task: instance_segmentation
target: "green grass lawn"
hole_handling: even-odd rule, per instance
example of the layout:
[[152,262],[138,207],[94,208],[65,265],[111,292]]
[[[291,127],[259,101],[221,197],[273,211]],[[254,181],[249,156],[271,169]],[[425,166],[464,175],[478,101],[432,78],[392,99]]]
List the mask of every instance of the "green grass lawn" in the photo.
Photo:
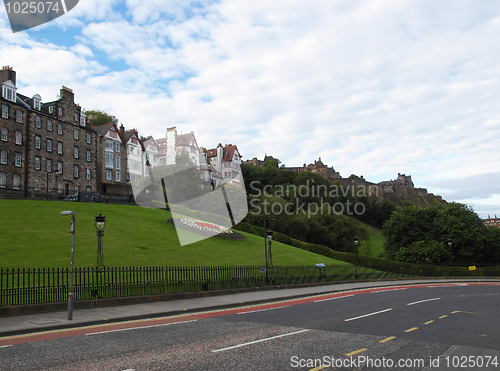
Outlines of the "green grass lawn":
[[[106,266],[206,266],[229,265],[265,265],[263,237],[239,232],[247,237],[242,240],[233,240],[213,237],[190,245],[180,246],[174,226],[166,221],[172,216],[168,211],[128,205],[116,205],[54,201],[12,200],[0,200],[0,268],[66,267],[70,266],[72,236],[69,232],[70,216],[60,216],[61,211],[70,210],[77,210],[76,224],[75,266],[86,267],[95,265],[97,257],[97,240],[94,219],[101,212],[107,219],[104,237],[104,262]],[[272,249],[274,265],[311,265],[317,263],[323,263],[329,265],[343,265],[347,263],[332,259],[273,241]]]
[[362,255],[378,258],[384,252],[384,248],[385,238],[383,234],[381,229],[371,226],[365,223],[360,222],[363,228],[367,231],[369,235],[368,239],[365,239],[360,242],[359,250],[359,254]]

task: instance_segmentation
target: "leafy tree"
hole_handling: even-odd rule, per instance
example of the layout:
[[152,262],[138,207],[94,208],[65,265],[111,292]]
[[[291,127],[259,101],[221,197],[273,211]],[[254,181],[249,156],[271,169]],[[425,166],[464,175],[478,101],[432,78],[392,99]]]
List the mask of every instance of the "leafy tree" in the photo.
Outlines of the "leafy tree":
[[118,119],[114,116],[104,111],[96,110],[87,110],[85,113],[90,123],[93,127],[105,124],[113,123],[118,124]]
[[433,240],[428,241],[418,241],[414,242],[409,245],[402,248],[395,253],[395,260],[408,263],[445,263],[449,261],[450,255],[448,250],[444,243]]

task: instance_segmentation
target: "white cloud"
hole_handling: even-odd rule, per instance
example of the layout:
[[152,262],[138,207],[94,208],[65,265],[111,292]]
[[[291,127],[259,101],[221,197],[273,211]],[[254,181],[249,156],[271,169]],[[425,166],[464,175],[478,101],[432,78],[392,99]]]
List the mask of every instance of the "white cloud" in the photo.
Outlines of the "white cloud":
[[[276,156],[289,166],[299,166],[318,157],[346,176],[354,173],[374,181],[395,178],[398,172],[411,173],[417,186],[438,179],[454,179],[476,174],[497,172],[500,158],[497,146],[500,134],[500,111],[497,103],[500,90],[500,68],[498,64],[500,23],[498,2],[446,1],[329,1],[274,0],[199,2],[147,0],[106,1],[86,0],[58,20],[60,28],[78,30],[72,46],[65,46],[43,40],[35,32],[0,36],[2,63],[14,66],[24,93],[56,94],[62,84],[72,87],[82,107],[103,109],[115,115],[128,127],[138,128],[143,135],[163,135],[167,127],[180,123],[197,123],[198,133],[210,143],[198,143],[209,147],[223,141],[236,143],[246,159],[266,154]],[[458,193],[450,193],[450,197],[459,197]]]

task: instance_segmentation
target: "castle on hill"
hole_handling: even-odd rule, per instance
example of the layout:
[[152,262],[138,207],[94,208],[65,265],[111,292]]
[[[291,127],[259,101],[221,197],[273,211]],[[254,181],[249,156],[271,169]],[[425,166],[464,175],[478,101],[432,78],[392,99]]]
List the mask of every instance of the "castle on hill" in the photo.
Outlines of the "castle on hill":
[[[386,198],[396,205],[400,205],[407,201],[420,206],[430,206],[443,201],[441,196],[437,196],[429,192],[424,188],[415,188],[411,176],[399,173],[396,179],[374,183],[368,181],[362,176],[358,177],[353,175],[347,178],[343,178],[334,168],[323,163],[320,156],[318,160],[306,165],[305,163],[300,167],[284,167],[284,169],[296,172],[312,172],[330,181],[339,183],[350,190],[351,194],[355,195],[360,190],[366,191],[365,193],[378,202],[382,202]],[[265,160],[273,157],[269,156],[265,156],[263,162],[255,157],[251,160],[243,161],[244,164],[256,166],[263,166]]]

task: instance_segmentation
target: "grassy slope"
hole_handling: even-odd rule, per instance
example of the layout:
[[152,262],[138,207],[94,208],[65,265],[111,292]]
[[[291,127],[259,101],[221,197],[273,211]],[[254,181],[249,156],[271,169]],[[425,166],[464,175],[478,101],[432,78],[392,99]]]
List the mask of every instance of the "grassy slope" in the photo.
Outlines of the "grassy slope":
[[368,239],[360,241],[359,254],[372,257],[379,257],[384,251],[385,236],[384,237],[381,229],[374,227],[362,222],[359,222],[363,228],[367,231],[369,235]]
[[[0,200],[0,268],[47,267],[69,267],[72,235],[68,233],[71,216],[60,216],[60,212],[66,210],[77,210],[76,229],[75,266],[92,266],[96,264],[97,242],[94,218],[100,213],[106,216],[107,221],[104,239],[104,261],[106,266],[178,266],[219,265],[264,265],[264,249],[262,237],[243,233],[247,238],[239,241],[216,238],[210,238],[191,245],[180,246],[175,228],[166,221],[170,218],[170,213],[164,210],[142,208],[137,206],[21,200]],[[308,265],[322,262],[326,264],[347,264],[273,241],[273,265]]]

